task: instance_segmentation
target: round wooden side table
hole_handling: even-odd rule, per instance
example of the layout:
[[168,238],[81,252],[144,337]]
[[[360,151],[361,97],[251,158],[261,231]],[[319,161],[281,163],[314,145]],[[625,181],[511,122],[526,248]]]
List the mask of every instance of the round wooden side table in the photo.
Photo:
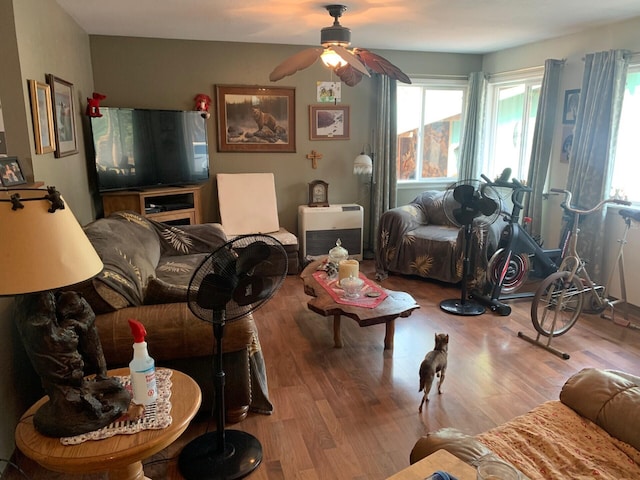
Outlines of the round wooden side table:
[[[108,472],[110,480],[145,480],[142,461],[169,446],[185,431],[200,407],[201,399],[201,391],[196,382],[188,376],[180,372],[173,370],[171,377],[172,386],[171,391],[171,425],[163,429],[142,431],[134,434],[116,435],[107,439],[86,441],[77,445],[63,445],[58,438],[47,437],[36,431],[33,425],[33,416],[37,410],[48,398],[44,397],[34,404],[22,417],[16,428],[15,434],[16,444],[20,451],[47,469],[58,472],[74,474],[82,474]],[[124,376],[129,374],[128,367],[107,372],[112,376]]]

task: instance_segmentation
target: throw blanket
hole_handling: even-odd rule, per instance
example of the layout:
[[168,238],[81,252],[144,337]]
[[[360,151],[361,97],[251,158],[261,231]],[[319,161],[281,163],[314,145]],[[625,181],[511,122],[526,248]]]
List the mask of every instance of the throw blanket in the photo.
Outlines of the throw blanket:
[[530,412],[486,432],[479,434],[475,438],[492,450],[498,457],[512,464],[532,480],[565,479],[605,479],[616,480],[640,478],[640,452],[628,444],[616,439],[589,420],[581,416],[559,401],[549,401],[535,408]]
[[[203,258],[225,242],[226,238],[221,228],[213,224],[177,226],[156,222],[131,211],[119,211],[106,218],[97,220],[84,228],[85,232],[104,263],[104,270],[94,279],[104,284],[125,299],[129,305],[137,306],[146,303],[153,303],[145,299],[147,287],[151,280],[155,281],[158,275],[163,287],[169,288],[166,284],[173,285],[185,292],[194,269],[199,265]],[[178,299],[173,295],[173,301],[185,301],[186,297]]]

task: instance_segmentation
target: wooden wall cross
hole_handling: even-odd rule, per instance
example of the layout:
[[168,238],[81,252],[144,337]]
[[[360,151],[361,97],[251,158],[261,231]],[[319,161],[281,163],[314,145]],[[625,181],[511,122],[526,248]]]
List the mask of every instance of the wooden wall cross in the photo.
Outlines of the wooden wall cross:
[[317,160],[322,159],[323,155],[319,153],[312,149],[311,153],[306,155],[306,158],[312,160],[312,167],[313,169],[317,169]]

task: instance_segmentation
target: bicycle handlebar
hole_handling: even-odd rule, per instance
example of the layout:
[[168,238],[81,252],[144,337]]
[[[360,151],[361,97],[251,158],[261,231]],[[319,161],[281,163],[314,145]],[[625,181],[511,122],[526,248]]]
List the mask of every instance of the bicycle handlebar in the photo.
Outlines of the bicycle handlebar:
[[614,203],[627,206],[631,205],[631,202],[624,200],[613,198],[608,198],[601,201],[592,208],[590,209],[579,209],[571,206],[572,193],[568,190],[555,188],[551,188],[550,191],[556,193],[561,193],[565,195],[565,198],[561,205],[564,209],[572,213],[580,215],[585,215],[590,214],[600,209],[604,205],[608,203]]
[[[524,185],[515,178],[514,178],[509,182],[500,179],[493,181],[491,180],[483,174],[481,174],[481,177],[488,185],[493,186],[504,187],[514,189],[514,190],[519,189],[525,192],[531,192],[532,190],[531,188]],[[500,178],[504,175],[504,171],[503,173]]]

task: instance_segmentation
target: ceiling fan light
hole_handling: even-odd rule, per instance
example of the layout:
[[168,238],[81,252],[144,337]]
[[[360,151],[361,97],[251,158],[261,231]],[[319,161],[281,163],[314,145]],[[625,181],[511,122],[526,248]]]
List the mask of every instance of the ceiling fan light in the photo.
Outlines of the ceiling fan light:
[[340,67],[346,65],[347,63],[343,58],[334,51],[330,49],[325,49],[321,56],[322,61],[327,67],[332,68]]

